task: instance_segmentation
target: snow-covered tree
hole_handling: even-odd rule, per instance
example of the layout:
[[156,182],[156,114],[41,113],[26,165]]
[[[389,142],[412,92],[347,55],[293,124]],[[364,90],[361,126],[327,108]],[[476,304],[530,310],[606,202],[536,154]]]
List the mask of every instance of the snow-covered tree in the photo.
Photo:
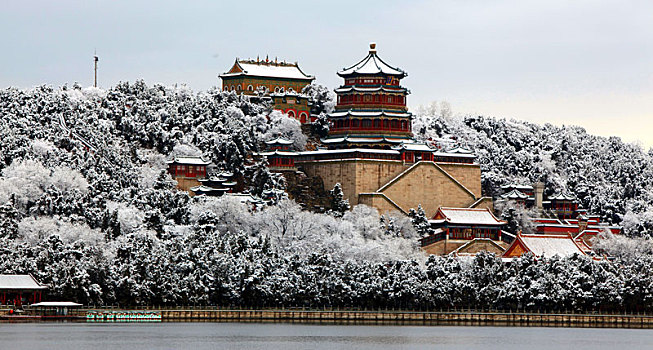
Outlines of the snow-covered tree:
[[350,210],[350,205],[348,199],[345,199],[340,183],[336,183],[333,189],[329,191],[330,199],[330,213],[337,217],[343,217],[344,213]]
[[411,220],[411,222],[419,237],[426,237],[430,235],[433,231],[424,211],[420,204],[416,210],[411,208],[408,215]]

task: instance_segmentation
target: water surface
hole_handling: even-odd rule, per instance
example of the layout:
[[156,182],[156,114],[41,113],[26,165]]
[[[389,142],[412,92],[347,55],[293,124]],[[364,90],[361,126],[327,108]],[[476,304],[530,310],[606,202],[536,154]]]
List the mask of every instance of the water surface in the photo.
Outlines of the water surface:
[[483,327],[416,326],[376,326],[232,323],[70,323],[0,323],[0,349],[66,349],[191,349],[195,350],[212,349],[276,350],[309,349],[467,349],[527,349],[531,350],[546,349],[598,350],[607,349],[653,349],[653,331],[636,329]]

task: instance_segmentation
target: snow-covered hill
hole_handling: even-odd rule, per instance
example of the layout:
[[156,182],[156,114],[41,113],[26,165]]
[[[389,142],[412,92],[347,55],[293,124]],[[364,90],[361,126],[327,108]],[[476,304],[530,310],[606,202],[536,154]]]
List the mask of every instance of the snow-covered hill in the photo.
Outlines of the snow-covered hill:
[[[109,90],[41,87],[25,90],[11,88],[0,91],[0,273],[30,273],[51,287],[49,296],[87,303],[162,304],[282,305],[429,308],[457,306],[513,308],[517,307],[651,309],[651,246],[642,243],[634,256],[623,253],[623,268],[578,257],[533,260],[530,256],[509,267],[485,253],[469,262],[450,257],[424,257],[416,246],[415,231],[406,217],[382,217],[372,208],[359,206],[342,216],[306,212],[298,205],[286,199],[255,213],[234,199],[194,198],[175,190],[173,181],[165,171],[165,160],[176,154],[202,154],[218,166],[235,173],[252,193],[283,188],[283,181],[262,163],[251,164],[247,157],[258,150],[263,140],[278,136],[294,139],[299,147],[306,141],[297,122],[277,113],[269,114],[270,105],[217,90],[195,93],[182,86],[149,86],[142,81],[121,84]],[[483,167],[484,190],[490,195],[503,182],[545,180],[552,190],[574,190],[588,208],[616,221],[623,219],[633,233],[648,227],[652,168],[650,155],[617,139],[594,137],[575,127],[560,128],[480,117],[452,118],[422,111],[415,123],[419,137],[455,137],[459,143],[476,150]]]

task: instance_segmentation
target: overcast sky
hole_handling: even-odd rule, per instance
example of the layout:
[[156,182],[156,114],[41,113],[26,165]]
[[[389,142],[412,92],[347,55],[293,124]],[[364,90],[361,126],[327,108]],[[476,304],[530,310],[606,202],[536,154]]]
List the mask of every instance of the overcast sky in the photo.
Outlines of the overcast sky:
[[377,41],[379,56],[410,74],[402,83],[412,91],[408,101],[411,108],[434,101],[448,100],[456,113],[473,113],[545,123],[582,125],[591,133],[621,136],[625,141],[639,142],[646,148],[653,146],[653,1],[584,1],[580,0],[514,1],[468,0],[446,1],[178,1],[64,1],[3,0],[0,23],[3,35],[0,59],[0,87],[29,87],[45,83],[57,86],[76,81],[85,86],[93,84],[92,56],[95,49],[99,57],[99,86],[106,88],[118,82],[145,79],[147,83],[184,83],[197,90],[219,85],[218,74],[228,69],[236,57],[245,58],[267,55],[299,63],[304,71],[317,77],[317,82],[335,89],[341,82],[334,72],[355,63],[367,54],[369,41]]

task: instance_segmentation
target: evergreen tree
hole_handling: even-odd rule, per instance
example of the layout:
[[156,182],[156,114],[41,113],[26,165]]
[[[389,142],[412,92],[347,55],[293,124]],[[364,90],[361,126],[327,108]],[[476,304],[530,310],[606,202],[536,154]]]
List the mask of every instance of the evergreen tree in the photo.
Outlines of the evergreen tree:
[[411,222],[417,233],[420,237],[426,237],[430,235],[433,231],[424,211],[420,204],[416,210],[411,208],[408,214],[411,220]]
[[336,183],[333,189],[329,191],[330,197],[330,203],[331,207],[330,212],[333,216],[338,217],[343,217],[344,213],[350,210],[350,205],[348,199],[344,199],[344,194],[340,183]]

